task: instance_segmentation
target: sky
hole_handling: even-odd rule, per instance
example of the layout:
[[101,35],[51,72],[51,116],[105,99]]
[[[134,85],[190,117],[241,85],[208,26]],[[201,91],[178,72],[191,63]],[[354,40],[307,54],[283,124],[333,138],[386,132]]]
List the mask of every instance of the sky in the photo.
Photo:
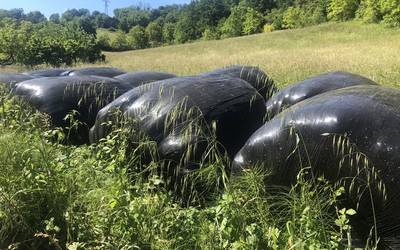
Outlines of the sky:
[[[38,10],[48,17],[54,13],[62,13],[68,9],[77,8],[77,9],[84,8],[88,9],[92,11],[96,10],[104,12],[104,2],[101,0],[0,0],[0,9],[22,8],[27,12]],[[143,4],[154,8],[162,5],[173,4],[180,4],[189,3],[191,0],[110,0],[109,9],[109,14],[113,14],[113,9],[117,8],[126,7],[133,5],[139,5]]]

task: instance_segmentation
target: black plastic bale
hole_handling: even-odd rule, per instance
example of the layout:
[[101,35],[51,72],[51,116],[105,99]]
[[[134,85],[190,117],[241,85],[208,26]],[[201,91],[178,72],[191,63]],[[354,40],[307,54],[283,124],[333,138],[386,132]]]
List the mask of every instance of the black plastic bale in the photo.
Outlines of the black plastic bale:
[[281,90],[270,98],[266,103],[267,111],[267,115],[270,120],[272,118],[283,110],[299,102],[319,94],[338,89],[358,85],[378,85],[375,82],[362,76],[346,72],[337,71],[335,72],[330,72],[315,76],[294,84],[292,84]]
[[[400,175],[400,90],[370,85],[368,86],[355,86],[332,91],[314,97],[301,102],[287,109],[267,123],[251,136],[245,145],[236,156],[233,165],[233,173],[240,174],[243,169],[261,167],[270,173],[269,184],[290,185],[294,183],[301,167],[311,167],[310,172],[317,176],[323,175],[328,180],[346,186],[347,198],[344,204],[347,208],[358,208],[357,214],[354,218],[355,228],[362,236],[367,237],[374,224],[373,204],[375,209],[378,235],[382,241],[400,235],[400,201],[399,197]],[[373,198],[371,202],[369,190]]]
[[113,77],[127,73],[119,69],[110,67],[89,67],[87,68],[82,68],[71,70],[68,74],[68,76],[86,76],[91,75],[107,77]]
[[252,66],[247,66],[235,65],[227,67],[218,69],[200,74],[201,76],[222,77],[232,77],[239,78],[246,81],[256,89],[262,96],[267,101],[277,90],[274,81],[264,72],[258,67]]
[[71,70],[72,69],[56,68],[50,68],[52,69],[35,70],[37,71],[24,72],[23,74],[31,76],[34,78],[49,77],[65,76],[68,75]]
[[[95,126],[91,130],[90,135],[91,141],[95,142],[104,137],[110,132],[110,128],[105,123],[121,120],[121,116],[139,121],[141,130],[158,143],[159,153],[163,159],[170,159],[174,161],[179,161],[189,145],[207,141],[194,131],[192,136],[187,136],[185,126],[191,121],[200,117],[212,130],[212,124],[217,125],[215,129],[217,140],[223,145],[230,156],[234,156],[250,135],[263,124],[263,119],[265,112],[264,100],[250,84],[237,78],[198,77],[186,77],[174,78],[147,84],[129,91],[101,110],[98,114]],[[199,146],[195,155],[202,155],[201,150],[208,145]],[[191,111],[196,110],[191,117],[185,116]],[[167,125],[171,117],[173,125]],[[120,111],[119,116],[115,116],[116,111]],[[178,114],[174,119],[174,113]]]
[[70,131],[68,142],[75,144],[81,144],[89,142],[88,135],[90,127],[94,125],[95,119],[98,111],[119,96],[133,88],[129,85],[112,78],[93,76],[72,76],[70,77],[54,77],[33,79],[21,83],[14,89],[14,94],[25,100],[32,106],[40,111],[49,115],[54,126],[65,128],[70,126],[70,121],[66,121],[64,118],[73,111],[77,111],[78,115],[74,118],[81,123],[76,130]]
[[168,73],[161,72],[143,71],[140,71],[136,72],[132,72],[116,76],[115,78],[121,81],[131,84],[132,87],[137,87],[144,84],[151,82],[163,80],[176,77],[176,75]]
[[23,74],[15,73],[0,73],[0,84],[6,84],[4,85],[8,88],[6,89],[10,89],[14,88],[17,83],[32,79],[34,77]]

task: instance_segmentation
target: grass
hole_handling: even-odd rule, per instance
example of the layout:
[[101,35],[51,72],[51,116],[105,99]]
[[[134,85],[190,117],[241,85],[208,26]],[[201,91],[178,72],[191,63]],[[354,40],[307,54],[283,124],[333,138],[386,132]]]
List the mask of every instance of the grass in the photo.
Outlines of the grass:
[[204,41],[181,45],[134,51],[111,53],[106,53],[108,65],[122,68],[126,70],[159,70],[184,75],[196,74],[205,71],[233,64],[243,64],[258,65],[282,86],[286,85],[323,72],[335,70],[343,70],[361,74],[374,80],[384,85],[400,87],[400,34],[399,29],[390,29],[378,24],[362,24],[355,22],[331,23],[302,29],[282,31],[216,41]]
[[[264,177],[269,174],[256,168],[240,177],[226,181],[223,192],[215,192],[203,202],[179,203],[166,186],[165,180],[156,173],[151,174],[128,171],[128,167],[141,161],[135,156],[124,154],[128,139],[123,128],[111,134],[97,145],[76,147],[62,145],[54,141],[54,135],[62,139],[61,131],[49,128],[47,118],[30,110],[0,90],[0,249],[133,249],[350,249],[352,245],[349,218],[355,212],[350,208],[339,208],[336,203],[343,192],[343,188],[336,188],[322,179],[314,180],[312,185],[299,174],[297,185],[289,189],[266,187]],[[194,74],[232,64],[246,64],[257,65],[267,72],[282,86],[325,71],[344,70],[362,74],[388,86],[400,87],[400,30],[387,29],[380,25],[362,25],[355,22],[345,23],[331,23],[303,29],[277,32],[216,41],[202,41],[189,44],[117,53],[107,53],[107,66],[119,67],[129,71],[140,70],[159,70],[185,75]],[[211,167],[222,168],[218,154],[214,154]],[[137,168],[156,167],[163,163],[154,158],[151,163]],[[0,71],[22,71],[27,70],[19,67],[5,67]],[[142,139],[136,142],[144,147],[155,144]]]

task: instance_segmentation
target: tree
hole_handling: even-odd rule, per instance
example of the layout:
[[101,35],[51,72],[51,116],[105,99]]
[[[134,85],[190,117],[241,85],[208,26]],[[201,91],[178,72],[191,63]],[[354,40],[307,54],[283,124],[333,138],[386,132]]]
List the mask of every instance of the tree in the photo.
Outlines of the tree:
[[59,24],[60,22],[60,16],[57,12],[56,14],[52,14],[49,18],[49,21],[54,23]]
[[383,18],[384,23],[389,26],[396,27],[400,27],[400,0],[380,0],[380,7]]
[[287,29],[291,29],[303,27],[304,25],[303,19],[305,15],[304,11],[301,8],[297,7],[290,7],[284,12],[283,19],[283,28]]
[[129,30],[133,27],[137,25],[144,27],[146,27],[150,21],[150,11],[147,9],[142,8],[138,6],[132,6],[132,7],[117,9],[114,10],[114,14],[119,23],[119,28],[125,32],[129,32]]
[[111,50],[116,51],[123,51],[127,50],[131,48],[130,44],[125,33],[121,31],[118,31],[113,38],[112,40],[111,38]]
[[26,14],[25,19],[26,20],[32,23],[38,23],[47,21],[47,19],[41,12],[37,11],[33,11]]
[[344,21],[349,20],[355,17],[355,13],[358,7],[358,0],[331,0],[328,7],[328,18],[329,20],[340,21]]
[[163,27],[163,40],[165,43],[172,44],[174,42],[175,24],[171,23],[165,23]]
[[134,49],[142,49],[148,47],[148,41],[145,30],[142,26],[137,25],[130,30],[128,34],[128,39],[130,46]]
[[359,9],[358,9],[356,13],[356,17],[366,23],[374,23],[380,21],[382,18],[380,11],[379,4],[379,0],[361,0]]
[[182,10],[182,11],[178,18],[178,22],[176,24],[174,36],[176,44],[177,43],[184,43],[190,41],[195,40],[201,37],[201,33],[199,28],[198,26],[199,14],[196,9],[195,6],[196,2],[192,2],[192,3]]
[[262,14],[252,8],[250,8],[248,7],[246,12],[243,24],[243,33],[247,35],[258,33],[260,32],[264,21]]
[[228,17],[224,23],[221,28],[222,35],[225,37],[233,37],[242,35],[244,18],[246,13],[246,8],[243,8],[245,7],[239,5],[232,8],[230,16]]
[[150,45],[152,47],[160,46],[158,45],[162,44],[163,33],[162,26],[157,22],[152,22],[146,27],[145,31]]

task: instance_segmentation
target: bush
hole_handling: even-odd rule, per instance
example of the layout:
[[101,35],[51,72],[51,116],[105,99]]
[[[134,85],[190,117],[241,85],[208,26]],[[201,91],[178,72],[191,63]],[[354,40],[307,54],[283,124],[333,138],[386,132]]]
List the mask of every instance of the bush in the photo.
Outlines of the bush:
[[394,27],[400,27],[400,0],[380,0],[381,12],[383,16],[383,21],[387,26]]
[[99,34],[97,37],[97,41],[101,49],[107,51],[112,51],[111,40],[110,36],[106,34]]
[[378,22],[382,19],[380,11],[379,4],[378,0],[362,0],[360,4],[360,6],[356,13],[356,17],[366,23],[374,23]]
[[274,28],[272,24],[267,24],[269,23],[265,24],[263,28],[263,32],[266,33],[273,32],[274,30]]
[[163,41],[168,44],[173,44],[174,40],[175,26],[173,23],[165,23],[163,27]]
[[272,9],[270,13],[268,13],[265,19],[266,19],[267,23],[270,23],[272,26],[274,30],[279,30],[283,29],[283,19],[284,9]]
[[344,21],[349,20],[355,17],[355,13],[358,7],[358,0],[331,0],[328,7],[328,18],[329,20],[338,21]]
[[124,51],[129,49],[130,47],[130,45],[127,39],[127,35],[123,32],[121,31],[117,31],[113,39],[111,39],[111,49],[114,51]]
[[251,8],[247,8],[243,24],[243,34],[248,35],[256,33],[259,33],[261,30],[262,25],[264,21],[262,14],[255,10]]
[[136,49],[143,49],[147,47],[148,47],[148,39],[144,28],[140,26],[135,26],[129,31],[128,36],[128,41],[131,48]]
[[300,8],[298,7],[290,7],[284,12],[283,19],[283,28],[288,29],[290,29],[304,27],[304,20],[303,20],[305,12]]
[[202,38],[205,40],[218,40],[220,38],[220,34],[217,28],[213,27],[207,27],[204,31],[202,35]]
[[69,66],[77,62],[88,62],[92,63],[102,59],[100,47],[97,43],[95,36],[86,33],[72,25],[63,25],[51,23],[43,25],[34,25],[28,22],[24,22],[19,25],[6,25],[0,29],[0,52],[2,60],[0,64],[10,64],[17,63],[32,67],[36,65],[45,64],[53,66],[57,66],[65,65]]
[[152,47],[156,47],[162,44],[163,34],[162,26],[158,23],[156,22],[152,22],[146,27],[145,32],[148,39],[149,45]]
[[236,6],[231,9],[231,13],[229,17],[226,19],[221,28],[221,32],[224,38],[225,37],[233,37],[242,35],[244,18],[246,13],[246,9],[244,7],[240,6]]

